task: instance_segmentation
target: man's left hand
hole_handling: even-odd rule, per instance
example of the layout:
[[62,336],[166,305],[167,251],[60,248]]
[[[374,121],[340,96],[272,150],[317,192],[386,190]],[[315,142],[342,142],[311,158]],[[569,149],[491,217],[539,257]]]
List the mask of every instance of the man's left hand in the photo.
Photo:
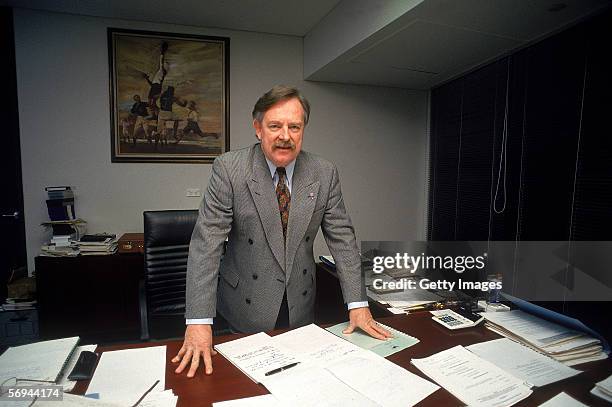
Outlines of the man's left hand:
[[349,310],[349,326],[342,332],[345,334],[350,334],[357,328],[359,328],[371,336],[377,339],[384,340],[392,337],[392,334],[377,323],[373,318],[368,307],[363,307]]

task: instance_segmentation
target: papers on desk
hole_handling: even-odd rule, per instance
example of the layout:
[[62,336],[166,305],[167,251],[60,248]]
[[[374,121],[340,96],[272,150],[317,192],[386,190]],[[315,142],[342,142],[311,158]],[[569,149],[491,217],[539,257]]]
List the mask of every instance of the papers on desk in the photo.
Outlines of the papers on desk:
[[607,356],[602,349],[601,341],[583,333],[543,319],[519,310],[504,312],[486,312],[481,314],[487,319],[486,327],[493,331],[551,357],[568,365],[573,365],[606,358]]
[[[215,348],[249,376],[260,382],[271,392],[281,405],[289,405],[293,407],[312,406],[412,406],[440,388],[434,384],[417,376],[377,355],[336,336],[312,324],[272,337],[261,333],[216,346]],[[301,362],[289,369],[267,376],[261,366],[267,366],[266,370],[297,362]],[[229,354],[240,357],[240,361],[230,359]],[[253,363],[253,355],[257,355],[257,363]],[[245,347],[249,338],[251,347]],[[263,352],[265,348],[276,352]],[[246,359],[250,367],[246,368]],[[283,362],[277,363],[280,358]]]
[[529,348],[505,338],[502,338],[475,344],[466,347],[468,350],[481,358],[486,360],[518,378],[532,385],[539,387],[577,375],[580,371],[567,366],[551,358],[537,352]]
[[384,341],[374,338],[359,330],[354,331],[352,334],[346,335],[342,333],[348,326],[348,322],[344,322],[325,329],[333,334],[358,346],[363,349],[369,350],[380,356],[385,357],[389,356],[402,350],[419,343],[418,339],[388,326],[379,323],[382,327],[392,333],[393,338]]
[[290,351],[275,343],[269,335],[263,332],[220,344],[213,347],[239,369],[250,378],[257,383],[261,383],[268,372],[295,363],[300,362]]
[[564,392],[562,392],[557,395],[539,406],[540,407],[588,407],[588,406],[578,401]]
[[265,395],[257,396],[225,401],[220,402],[216,402],[211,405],[214,407],[278,407],[283,406],[274,395],[270,394]]
[[609,402],[612,403],[612,376],[609,376],[608,378],[595,384],[595,387],[591,390],[591,394],[592,394]]
[[49,381],[55,382],[60,378],[60,374],[76,348],[79,341],[78,337],[60,339],[40,342],[24,345],[9,348],[5,353],[0,356],[0,383],[10,378]]
[[[156,396],[151,393],[163,392],[165,386],[166,346],[151,347],[105,352],[101,356],[94,374],[85,395],[95,395],[104,402],[113,403],[124,406],[130,406],[135,404],[152,386],[155,382],[159,381],[147,396],[149,400],[156,400]],[[143,406],[146,399],[139,404]]]
[[420,359],[412,359],[411,363],[463,402],[471,406],[510,406],[527,397],[532,393],[529,387],[520,379],[506,372],[489,362],[475,355],[461,346],[456,346],[426,358]]

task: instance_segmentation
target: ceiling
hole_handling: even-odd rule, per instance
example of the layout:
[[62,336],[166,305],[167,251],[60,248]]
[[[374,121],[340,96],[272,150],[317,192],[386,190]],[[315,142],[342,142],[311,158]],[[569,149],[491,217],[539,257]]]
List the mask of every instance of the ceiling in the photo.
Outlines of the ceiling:
[[148,0],[0,0],[0,4],[18,7],[92,16],[240,30],[299,36],[304,38],[304,75],[307,80],[399,87],[413,89],[428,89],[513,50],[531,43],[600,11],[611,4],[609,0],[307,0]]

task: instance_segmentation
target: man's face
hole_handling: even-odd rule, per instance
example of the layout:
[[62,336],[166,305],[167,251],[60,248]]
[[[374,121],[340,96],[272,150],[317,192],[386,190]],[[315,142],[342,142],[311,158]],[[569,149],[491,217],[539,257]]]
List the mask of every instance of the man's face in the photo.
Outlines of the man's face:
[[136,102],[140,102],[141,100],[140,96],[139,95],[135,95],[134,94],[133,99]]
[[296,97],[278,102],[266,111],[261,122],[254,120],[253,123],[257,137],[261,142],[262,149],[266,157],[278,167],[286,167],[291,161],[295,160],[301,149],[302,140],[304,131],[304,114],[302,106],[300,102]]

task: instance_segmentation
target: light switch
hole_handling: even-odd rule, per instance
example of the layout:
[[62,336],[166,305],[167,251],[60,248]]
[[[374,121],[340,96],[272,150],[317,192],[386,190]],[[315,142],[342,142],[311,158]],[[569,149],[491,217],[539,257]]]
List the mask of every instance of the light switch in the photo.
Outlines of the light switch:
[[188,188],[186,191],[186,197],[201,197],[201,190],[198,188]]

